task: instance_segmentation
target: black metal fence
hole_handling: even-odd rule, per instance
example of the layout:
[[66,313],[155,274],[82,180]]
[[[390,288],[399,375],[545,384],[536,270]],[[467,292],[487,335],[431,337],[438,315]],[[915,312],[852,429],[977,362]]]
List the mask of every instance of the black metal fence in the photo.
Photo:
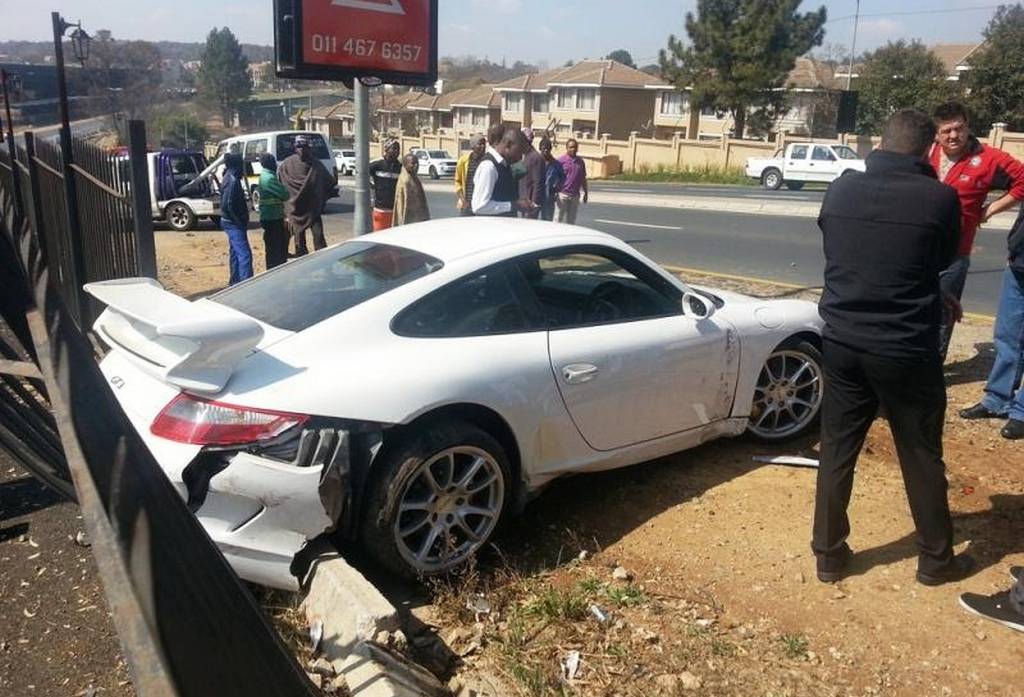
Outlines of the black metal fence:
[[[81,160],[71,175],[85,182],[78,206],[66,206],[66,181],[52,147],[27,137],[24,150],[15,150],[12,138],[7,152],[0,156],[0,448],[61,493],[77,499],[115,625],[130,667],[136,693],[143,696],[226,697],[313,697],[315,689],[160,468],[117,403],[97,365],[94,350],[81,325],[89,310],[74,284],[115,274],[130,275],[140,272],[138,236],[132,247],[128,197],[138,204],[143,190],[135,167],[129,193],[113,185],[115,174],[96,167],[111,159]],[[80,222],[96,231],[74,240],[66,210],[81,214]]]

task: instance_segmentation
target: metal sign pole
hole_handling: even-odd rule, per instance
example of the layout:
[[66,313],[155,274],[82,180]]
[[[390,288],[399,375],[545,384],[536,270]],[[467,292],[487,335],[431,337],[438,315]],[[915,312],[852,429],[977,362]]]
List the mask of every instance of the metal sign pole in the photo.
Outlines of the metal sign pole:
[[368,89],[358,77],[354,82],[355,116],[355,149],[356,157],[354,217],[353,230],[356,236],[364,235],[372,231],[372,219],[369,190],[369,162],[370,134]]

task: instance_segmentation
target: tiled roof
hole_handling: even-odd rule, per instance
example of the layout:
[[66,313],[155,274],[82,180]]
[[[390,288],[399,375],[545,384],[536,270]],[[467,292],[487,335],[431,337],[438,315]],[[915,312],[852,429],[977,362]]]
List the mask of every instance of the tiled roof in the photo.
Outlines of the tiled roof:
[[838,87],[833,68],[827,64],[807,57],[801,57],[796,59],[795,65],[786,78],[785,86],[789,88],[802,89],[834,89]]
[[568,66],[558,68],[541,73],[524,75],[494,85],[495,90],[544,91],[551,85],[594,85],[602,87],[642,88],[657,85],[668,85],[664,81],[657,77],[613,60],[587,60]]
[[336,104],[314,108],[311,113],[313,118],[328,119],[334,118],[351,117],[354,115],[354,103],[350,100],[346,100]]
[[406,92],[398,94],[388,94],[384,96],[383,100],[378,96],[372,96],[370,99],[370,111],[397,112],[406,111],[413,102],[427,95],[417,92]]
[[947,76],[952,77],[958,75],[956,68],[961,65],[967,64],[969,56],[982,44],[975,43],[971,44],[937,44],[929,47],[929,50],[938,57],[945,67]]
[[494,90],[494,86],[490,85],[482,85],[477,87],[464,89],[455,91],[446,96],[445,103],[447,107],[456,106],[465,106],[485,108],[497,108],[500,104],[500,99],[498,95]]

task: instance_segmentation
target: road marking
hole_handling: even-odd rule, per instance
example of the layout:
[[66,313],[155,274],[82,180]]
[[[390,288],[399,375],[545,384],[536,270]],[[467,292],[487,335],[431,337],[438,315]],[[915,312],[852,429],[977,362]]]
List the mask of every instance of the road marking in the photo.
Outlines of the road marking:
[[682,231],[683,227],[652,224],[637,223],[625,221],[619,221],[603,219],[595,219],[594,223],[601,223],[634,227],[654,229],[671,230]]
[[[715,278],[772,285],[795,290],[817,290],[821,287],[812,287],[780,281],[762,278],[716,272],[700,269],[661,264],[664,268],[672,273],[681,274],[693,273]],[[995,317],[987,314],[963,312],[965,318],[992,323],[995,322]]]
[[[651,194],[656,192],[652,190],[642,189],[631,189],[615,187],[607,187],[607,191],[613,191],[617,193],[636,193]],[[605,187],[595,187],[604,190],[605,190]]]

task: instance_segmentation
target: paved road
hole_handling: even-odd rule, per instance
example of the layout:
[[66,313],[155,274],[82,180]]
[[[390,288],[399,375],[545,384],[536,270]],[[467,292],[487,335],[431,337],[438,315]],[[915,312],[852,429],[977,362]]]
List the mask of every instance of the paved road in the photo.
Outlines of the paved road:
[[[773,192],[735,187],[712,187],[650,184],[602,183],[594,182],[592,191],[615,189],[619,194],[635,188],[637,201],[635,206],[593,203],[581,207],[579,223],[614,235],[629,242],[659,263],[815,287],[822,283],[823,258],[819,232],[812,218],[720,212],[709,210],[684,210],[651,204],[650,197],[675,195],[737,198],[775,200],[778,195],[799,196],[804,203],[822,198],[823,191]],[[965,295],[965,311],[994,316],[1005,260],[1005,230],[983,230],[977,237],[971,274]],[[336,200],[329,205],[328,226],[349,225],[353,200],[351,188],[343,188],[340,201]],[[431,183],[427,193],[433,217],[453,215],[453,195],[439,190]]]

